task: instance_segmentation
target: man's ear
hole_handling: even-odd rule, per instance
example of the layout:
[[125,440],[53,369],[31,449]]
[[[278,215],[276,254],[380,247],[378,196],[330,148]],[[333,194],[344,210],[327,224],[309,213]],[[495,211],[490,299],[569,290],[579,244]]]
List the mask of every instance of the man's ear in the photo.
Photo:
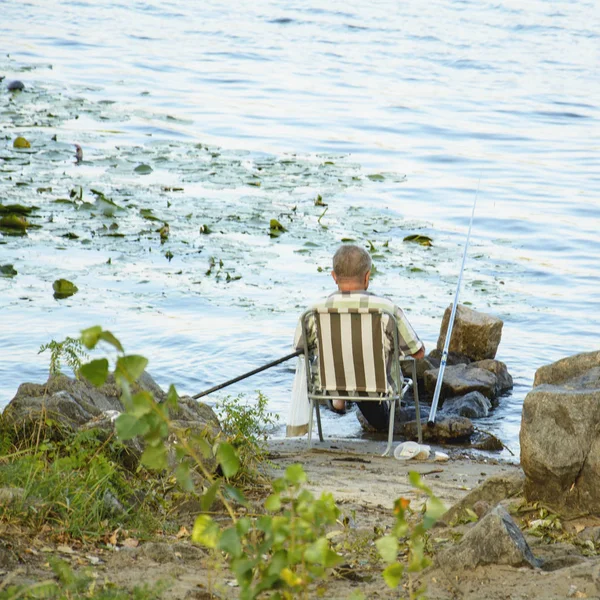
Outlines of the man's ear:
[[371,270],[369,270],[366,274],[365,276],[364,285],[365,290],[367,290],[369,285],[370,280]]
[[337,278],[335,273],[336,272],[332,270],[331,273],[332,278],[333,278],[335,283],[337,284]]

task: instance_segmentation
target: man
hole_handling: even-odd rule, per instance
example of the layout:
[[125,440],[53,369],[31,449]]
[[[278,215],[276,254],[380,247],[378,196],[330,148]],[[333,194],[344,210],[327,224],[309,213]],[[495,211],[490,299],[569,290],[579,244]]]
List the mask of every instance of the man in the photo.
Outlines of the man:
[[[331,274],[339,290],[330,295],[324,302],[317,304],[312,308],[368,308],[385,309],[393,313],[397,322],[400,354],[418,359],[423,357],[425,353],[424,345],[414,331],[401,309],[387,299],[368,292],[372,263],[371,258],[367,251],[357,245],[342,245],[336,252],[333,258],[333,270]],[[389,406],[387,402],[357,402],[358,407],[368,422],[377,430],[386,430],[389,423]],[[316,329],[314,320],[308,323],[308,348],[314,348],[316,339]],[[299,323],[296,329],[294,343],[295,349],[303,349],[302,329]],[[332,407],[339,412],[343,412],[345,408],[345,401],[340,399],[332,399]],[[386,331],[385,347],[388,352],[392,346],[393,340],[391,331]]]

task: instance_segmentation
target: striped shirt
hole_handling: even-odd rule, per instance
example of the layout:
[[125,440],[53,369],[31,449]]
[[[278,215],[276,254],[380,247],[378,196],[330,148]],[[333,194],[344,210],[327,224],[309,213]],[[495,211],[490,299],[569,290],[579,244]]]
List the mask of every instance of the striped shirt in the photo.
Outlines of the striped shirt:
[[[311,308],[316,309],[334,309],[342,311],[364,309],[386,310],[393,314],[396,320],[398,331],[399,350],[401,355],[411,355],[416,353],[424,346],[406,318],[403,311],[389,300],[365,291],[342,292],[338,291],[330,295],[324,302],[318,303]],[[391,356],[390,351],[393,346],[393,322],[387,315],[382,314],[382,323],[385,334],[383,341],[389,370]],[[307,322],[309,349],[315,349],[317,333],[314,316]],[[295,349],[303,349],[302,330],[301,323],[297,324],[294,340]],[[345,354],[344,346],[342,341],[341,352]]]

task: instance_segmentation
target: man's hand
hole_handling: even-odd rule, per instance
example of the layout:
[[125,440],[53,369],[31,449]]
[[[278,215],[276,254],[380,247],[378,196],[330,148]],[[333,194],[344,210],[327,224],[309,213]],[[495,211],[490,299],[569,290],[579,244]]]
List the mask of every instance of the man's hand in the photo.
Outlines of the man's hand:
[[409,356],[417,360],[418,359],[424,358],[425,354],[425,347],[426,346],[422,345],[421,349],[417,352]]

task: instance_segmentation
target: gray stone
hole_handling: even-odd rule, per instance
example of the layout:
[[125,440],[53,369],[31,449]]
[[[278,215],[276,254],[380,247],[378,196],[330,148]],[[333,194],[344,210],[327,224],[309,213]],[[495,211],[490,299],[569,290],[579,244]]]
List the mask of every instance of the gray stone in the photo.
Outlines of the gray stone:
[[[471,392],[478,392],[490,399],[494,398],[497,385],[497,380],[495,374],[488,370],[477,367],[473,365],[460,365],[446,366],[444,373],[443,380],[440,392],[440,402],[443,402],[447,398],[459,396],[463,396]],[[439,373],[439,369],[431,370],[425,372],[425,388],[428,393],[433,395]]]
[[[469,364],[473,362],[468,356],[454,352],[448,352],[446,363],[448,365]],[[425,357],[435,366],[432,368],[438,368],[440,365],[443,352],[439,349],[435,348]]]
[[566,514],[600,514],[600,390],[600,351],[573,356],[537,370],[535,380],[537,384],[524,400],[520,434],[521,464],[526,475],[525,493],[528,501],[541,501],[558,512]]
[[[496,317],[479,312],[458,304],[449,347],[449,351],[465,355],[476,361],[495,358],[496,353],[501,339],[503,321]],[[443,350],[451,311],[451,305],[445,311],[437,344],[437,350]]]
[[440,524],[451,526],[468,517],[467,509],[474,510],[475,505],[480,502],[485,502],[489,506],[494,506],[503,500],[522,493],[525,477],[521,470],[514,473],[497,475],[489,478],[480,485],[472,490],[457,503],[450,508],[439,520]]
[[[441,443],[454,442],[465,442],[469,440],[474,431],[473,423],[468,418],[457,416],[451,417],[441,417],[437,418],[433,427],[427,426],[427,419],[421,419],[423,442]],[[399,423],[395,429],[395,433],[411,440],[417,440],[417,422],[413,420],[403,423]]]
[[506,364],[500,361],[489,359],[479,361],[472,363],[472,367],[488,370],[496,376],[496,386],[494,396],[496,397],[512,389],[513,387],[513,378],[509,373]]
[[498,505],[489,512],[468,531],[459,543],[441,552],[436,558],[437,565],[447,572],[454,572],[491,564],[501,565],[538,567],[540,563],[534,556],[518,526],[503,507]]
[[491,406],[491,401],[479,392],[475,391],[462,396],[449,398],[444,401],[440,414],[447,415],[456,415],[471,418],[482,418],[488,416]]

